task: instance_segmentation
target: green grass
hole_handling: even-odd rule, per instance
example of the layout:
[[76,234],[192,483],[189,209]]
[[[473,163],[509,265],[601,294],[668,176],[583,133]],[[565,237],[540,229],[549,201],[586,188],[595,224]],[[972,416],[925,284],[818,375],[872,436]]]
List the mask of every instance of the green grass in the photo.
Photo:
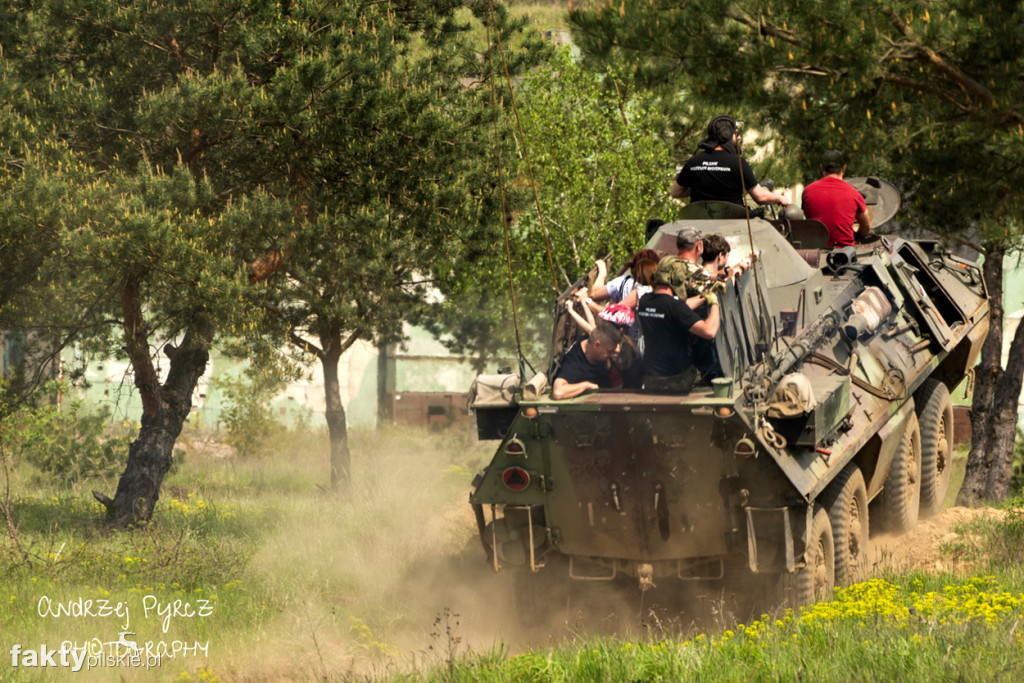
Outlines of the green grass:
[[[151,527],[128,532],[104,531],[101,507],[91,499],[90,488],[112,491],[115,481],[81,481],[69,487],[47,484],[26,461],[11,470],[11,510],[19,544],[5,534],[0,549],[6,594],[0,594],[1,680],[111,680],[112,671],[128,680],[400,680],[553,681],[810,679],[815,680],[1017,680],[1024,672],[1024,513],[1011,511],[1003,521],[973,521],[946,551],[975,566],[976,576],[887,573],[837,593],[834,599],[801,612],[765,615],[742,626],[725,622],[700,634],[667,627],[654,633],[598,637],[570,627],[531,651],[513,625],[509,577],[488,571],[465,498],[473,472],[488,459],[492,444],[476,442],[468,433],[435,434],[398,428],[353,434],[353,486],[342,495],[327,491],[326,442],[321,432],[294,433],[278,456],[246,460],[233,458],[209,438],[183,437],[184,457],[168,477]],[[37,611],[43,597],[55,605],[83,598],[122,603],[129,609],[132,641],[202,643],[207,652],[163,659],[156,671],[124,667],[74,674],[9,666],[11,645],[118,639],[123,617],[42,618]],[[173,605],[176,600],[209,610],[208,616],[169,616],[144,607]]]
[[[568,29],[567,12],[567,3],[559,0],[525,0],[506,3],[510,16],[515,19],[525,19],[528,32],[532,34],[549,30],[557,30]],[[476,22],[470,22],[471,12],[467,9],[462,9],[458,15],[461,20],[469,22],[471,26],[470,34],[474,42],[482,48],[487,45],[487,32],[484,26]],[[502,45],[507,50],[515,50],[521,47],[522,39],[514,39],[511,45]]]
[[534,1],[509,2],[508,5],[514,17],[528,17],[531,23],[540,30],[555,29],[563,29],[568,27],[567,18],[567,7],[568,3],[564,0],[532,0]]
[[791,680],[850,681],[1019,680],[1024,671],[1024,635],[1020,631],[1024,602],[1019,583],[1010,591],[993,577],[968,578],[910,576],[896,584],[878,578],[838,591],[833,599],[795,614],[791,612],[773,617],[767,615],[750,624],[686,640],[631,641],[599,639],[567,647],[515,655],[500,650],[459,660],[452,666],[395,679],[410,680],[523,681],[650,681]]
[[[264,459],[237,460],[198,437],[182,439],[184,458],[167,478],[151,526],[128,532],[104,531],[101,506],[92,499],[91,488],[112,492],[117,482],[90,480],[66,488],[48,484],[24,461],[12,469],[10,509],[18,537],[0,536],[0,565],[6,591],[0,600],[1,654],[8,658],[12,645],[56,647],[61,641],[117,641],[120,630],[134,631],[133,641],[207,643],[207,655],[163,659],[157,679],[220,677],[224,680],[275,680],[289,675],[301,680],[369,669],[399,654],[398,634],[412,632],[427,636],[433,616],[402,596],[413,575],[434,558],[459,554],[471,529],[465,496],[473,471],[483,463],[486,449],[463,433],[441,436],[397,428],[379,433],[353,433],[353,486],[343,494],[327,491],[326,438],[319,432],[293,434],[290,450]],[[124,604],[129,610],[129,628],[116,616],[44,618],[37,613],[41,599],[57,606],[80,599]],[[0,673],[0,680],[50,680],[55,671],[11,666],[9,658]],[[208,616],[166,616],[144,607],[175,603],[209,610]],[[152,672],[121,668],[116,671],[130,680],[151,680]],[[98,669],[74,680],[109,680],[109,672]]]

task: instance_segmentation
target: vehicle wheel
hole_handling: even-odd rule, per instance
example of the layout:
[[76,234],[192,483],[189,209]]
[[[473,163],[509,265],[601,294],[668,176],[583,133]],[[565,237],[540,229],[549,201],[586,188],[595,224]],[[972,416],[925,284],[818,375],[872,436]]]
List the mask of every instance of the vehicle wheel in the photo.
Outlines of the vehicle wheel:
[[831,596],[834,587],[835,565],[834,540],[828,514],[822,507],[816,505],[813,517],[811,532],[808,536],[808,547],[805,558],[806,564],[795,572],[782,574],[780,582],[782,597],[786,605],[795,609],[804,605],[817,603]]
[[835,549],[835,585],[846,585],[858,582],[865,577],[868,560],[867,556],[869,525],[866,485],[862,473],[854,463],[849,463],[822,495],[821,502],[828,514],[831,525]]
[[926,518],[937,514],[941,509],[949,487],[951,471],[951,445],[953,441],[953,411],[952,402],[947,388],[942,382],[929,378],[918,390],[915,395],[915,407],[919,420],[921,439],[921,472],[920,517]]
[[881,492],[878,497],[878,511],[883,528],[894,533],[904,533],[914,527],[918,521],[921,489],[921,438],[918,421],[915,413],[911,412],[907,420],[902,438]]

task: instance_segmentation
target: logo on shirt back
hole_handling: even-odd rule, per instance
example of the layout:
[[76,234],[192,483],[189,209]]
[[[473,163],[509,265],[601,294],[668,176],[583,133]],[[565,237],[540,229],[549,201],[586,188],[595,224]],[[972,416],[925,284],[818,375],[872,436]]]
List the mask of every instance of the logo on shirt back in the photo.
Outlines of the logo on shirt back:
[[718,161],[703,161],[700,165],[691,167],[690,171],[703,171],[726,172],[731,172],[731,169],[727,166],[720,166]]
[[657,309],[649,308],[644,309],[638,309],[638,315],[645,318],[656,318],[663,319],[666,317],[664,313],[658,312]]

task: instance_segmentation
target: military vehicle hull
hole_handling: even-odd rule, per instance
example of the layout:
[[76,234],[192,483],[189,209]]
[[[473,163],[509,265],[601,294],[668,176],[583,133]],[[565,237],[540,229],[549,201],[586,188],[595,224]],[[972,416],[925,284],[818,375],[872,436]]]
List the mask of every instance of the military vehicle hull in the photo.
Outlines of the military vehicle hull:
[[[901,533],[940,508],[949,484],[952,413],[949,394],[972,370],[988,329],[988,299],[978,266],[946,253],[937,243],[887,239],[837,252],[800,249],[824,227],[804,222],[702,218],[663,225],[647,245],[674,254],[674,234],[687,225],[727,237],[737,255],[757,252],[756,264],[721,296],[722,325],[715,342],[726,380],[677,396],[608,389],[557,402],[545,394],[519,395],[506,408],[511,419],[506,429],[482,435],[502,440],[492,461],[476,478],[470,498],[488,560],[494,568],[533,573],[553,572],[576,581],[633,579],[643,589],[677,580],[681,588],[740,575],[761,577],[794,606],[825,596],[834,584],[856,580],[865,570],[868,531],[880,527]],[[795,375],[812,395],[801,411],[779,413],[777,389]],[[578,335],[565,315],[556,317],[552,374],[563,350]]]

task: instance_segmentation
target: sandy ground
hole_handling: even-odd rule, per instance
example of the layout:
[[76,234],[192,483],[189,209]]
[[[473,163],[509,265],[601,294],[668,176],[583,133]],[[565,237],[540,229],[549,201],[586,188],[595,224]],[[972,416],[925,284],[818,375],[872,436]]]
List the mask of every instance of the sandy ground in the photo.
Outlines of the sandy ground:
[[[387,671],[443,667],[450,657],[497,650],[512,654],[597,636],[633,638],[691,637],[695,632],[720,630],[754,617],[761,612],[738,614],[721,592],[688,595],[680,601],[658,602],[669,592],[671,597],[680,597],[679,584],[674,582],[642,596],[632,583],[573,586],[571,596],[551,594],[552,614],[543,622],[525,626],[516,616],[517,591],[523,590],[510,571],[494,572],[487,562],[476,532],[475,519],[468,505],[453,505],[445,514],[426,520],[422,533],[437,552],[425,554],[388,592],[406,613],[403,623],[385,636],[394,653],[392,661],[369,657],[344,642],[319,643],[329,671],[373,677]],[[935,572],[969,572],[972,568],[965,560],[942,550],[957,541],[967,541],[955,530],[961,522],[1004,514],[994,509],[951,508],[921,523],[911,532],[900,537],[881,535],[871,538],[870,552],[873,574],[914,571]],[[236,678],[248,682],[271,680],[303,680],[305,676],[296,676],[296,661],[279,661],[278,666],[263,661],[257,673],[247,671]]]
[[932,572],[966,572],[972,569],[968,562],[954,553],[943,553],[942,548],[963,541],[971,541],[961,537],[957,530],[959,524],[980,518],[995,518],[1004,515],[1003,511],[987,507],[977,508],[952,507],[927,520],[922,521],[909,533],[898,537],[884,534],[872,536],[869,548],[869,559],[876,572],[883,569],[889,569],[899,572],[915,571]]

